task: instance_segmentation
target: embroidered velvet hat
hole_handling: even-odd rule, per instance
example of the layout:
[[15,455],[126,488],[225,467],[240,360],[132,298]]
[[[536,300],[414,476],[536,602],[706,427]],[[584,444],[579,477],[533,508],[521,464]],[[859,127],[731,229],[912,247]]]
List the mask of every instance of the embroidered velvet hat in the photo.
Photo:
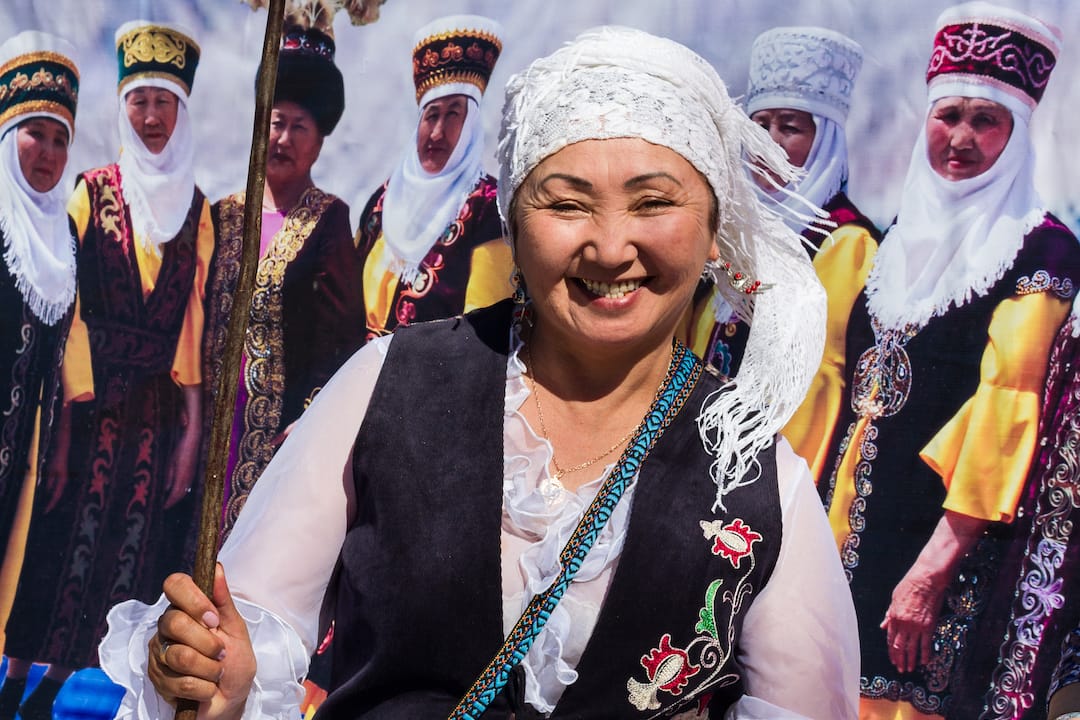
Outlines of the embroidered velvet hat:
[[315,118],[320,134],[326,136],[332,132],[343,114],[345,102],[343,76],[334,62],[336,47],[333,38],[327,33],[313,27],[307,28],[292,26],[284,32],[280,54],[274,100],[294,102],[309,111]]
[[191,32],[177,25],[151,22],[144,20],[134,20],[123,24],[116,32],[115,37],[118,65],[118,94],[122,96],[131,89],[142,86],[160,87],[171,91],[185,102],[190,96],[200,56],[200,49]]
[[939,16],[931,55],[926,75],[930,102],[949,96],[978,97],[998,102],[1027,119],[1042,97],[1060,51],[1061,33],[1057,28],[1016,10],[983,2],[971,2],[948,9]]
[[66,126],[70,142],[74,134],[74,123],[79,85],[79,75],[74,56],[74,46],[59,38],[39,31],[24,31],[5,41],[0,47],[0,137],[17,124],[31,117],[47,117],[58,121]]
[[759,35],[752,44],[746,105],[748,115],[762,109],[793,108],[831,119],[843,128],[849,112],[853,89],[863,61],[863,51],[858,42],[824,27],[776,27]]
[[475,15],[455,15],[437,19],[420,28],[415,34],[413,52],[413,74],[417,103],[422,107],[431,100],[453,94],[469,95],[478,102],[485,91],[502,49],[502,26],[492,19]]

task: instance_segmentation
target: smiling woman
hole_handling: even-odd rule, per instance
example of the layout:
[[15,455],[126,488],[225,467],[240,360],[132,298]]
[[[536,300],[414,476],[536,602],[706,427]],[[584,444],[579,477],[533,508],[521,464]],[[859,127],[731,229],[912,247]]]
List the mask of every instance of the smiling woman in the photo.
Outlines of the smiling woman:
[[[161,714],[178,695],[199,700],[206,718],[289,717],[323,615],[334,619],[332,692],[319,709],[320,718],[443,717],[647,718],[684,712],[707,718],[854,718],[856,663],[852,603],[805,467],[775,435],[812,374],[823,333],[823,296],[796,236],[756,201],[743,156],[791,177],[778,147],[732,103],[714,69],[682,45],[625,27],[590,31],[509,81],[500,147],[501,192],[524,285],[518,299],[446,320],[401,327],[356,353],[312,404],[256,486],[225,547],[212,601],[185,576],[172,576],[158,605],[124,604],[115,609],[101,660],[110,673],[131,688],[122,713]],[[673,335],[699,277],[719,257],[772,286],[724,284],[727,297],[754,318],[747,357],[737,381],[721,385]],[[275,556],[282,572],[265,573],[263,556]]]

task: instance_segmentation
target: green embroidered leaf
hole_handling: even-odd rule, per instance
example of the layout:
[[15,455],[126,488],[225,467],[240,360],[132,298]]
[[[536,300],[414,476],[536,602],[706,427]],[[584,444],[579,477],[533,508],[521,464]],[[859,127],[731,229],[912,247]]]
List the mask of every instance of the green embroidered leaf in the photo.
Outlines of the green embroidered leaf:
[[700,611],[700,619],[695,627],[695,631],[701,633],[706,633],[715,638],[717,637],[714,612],[713,608],[716,594],[723,583],[722,580],[717,579],[710,584],[706,592],[704,607]]

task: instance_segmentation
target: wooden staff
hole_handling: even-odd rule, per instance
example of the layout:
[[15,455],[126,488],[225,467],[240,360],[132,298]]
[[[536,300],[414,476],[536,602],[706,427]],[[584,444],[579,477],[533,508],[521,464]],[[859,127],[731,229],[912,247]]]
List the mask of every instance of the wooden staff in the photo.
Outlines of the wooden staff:
[[[270,116],[275,88],[284,16],[285,0],[269,0],[268,16],[256,88],[256,103],[244,207],[241,262],[230,315],[226,343],[212,421],[197,550],[193,575],[195,583],[208,597],[212,596],[222,510],[224,485],[242,355],[259,255],[261,228],[261,199],[264,191]],[[182,699],[177,701],[176,720],[195,720],[198,708],[196,701]]]

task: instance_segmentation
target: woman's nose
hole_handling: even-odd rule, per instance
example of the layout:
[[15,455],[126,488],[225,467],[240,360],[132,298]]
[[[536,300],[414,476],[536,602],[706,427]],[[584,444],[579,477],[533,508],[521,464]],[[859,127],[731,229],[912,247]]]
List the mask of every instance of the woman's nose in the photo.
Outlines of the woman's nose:
[[950,135],[950,144],[955,148],[969,148],[973,146],[974,132],[970,125],[966,123],[958,123],[953,129]]
[[592,224],[591,238],[585,249],[584,258],[604,267],[615,268],[633,262],[636,256],[636,247],[630,233],[630,224],[619,218],[602,215],[595,218]]

